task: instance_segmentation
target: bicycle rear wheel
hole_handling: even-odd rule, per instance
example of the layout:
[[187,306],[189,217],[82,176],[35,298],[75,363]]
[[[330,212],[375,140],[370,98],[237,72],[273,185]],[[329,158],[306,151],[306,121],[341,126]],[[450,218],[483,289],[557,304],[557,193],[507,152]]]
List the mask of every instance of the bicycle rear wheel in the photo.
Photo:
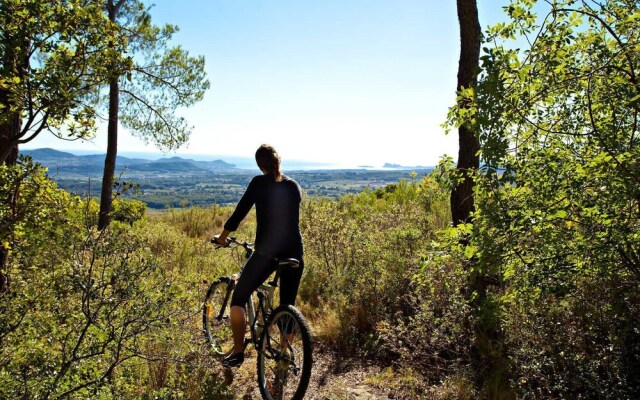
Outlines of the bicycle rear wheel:
[[207,292],[203,306],[202,314],[203,330],[205,337],[213,352],[218,355],[223,355],[230,354],[233,348],[233,340],[229,317],[232,288],[232,281],[221,277],[219,280],[212,283]]
[[266,326],[261,335],[257,360],[258,384],[262,397],[267,400],[281,400],[288,399],[299,400],[303,398],[309,383],[312,364],[312,349],[310,331],[305,319],[297,309],[289,304],[277,308],[270,316]]

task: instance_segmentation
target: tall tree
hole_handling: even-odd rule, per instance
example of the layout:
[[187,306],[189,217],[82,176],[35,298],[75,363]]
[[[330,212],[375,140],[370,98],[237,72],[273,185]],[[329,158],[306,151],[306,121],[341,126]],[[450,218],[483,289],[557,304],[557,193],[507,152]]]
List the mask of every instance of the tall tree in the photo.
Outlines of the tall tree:
[[[0,5],[0,164],[16,165],[19,144],[28,142],[44,131],[50,131],[62,138],[71,139],[91,136],[94,130],[94,108],[80,101],[98,84],[104,75],[104,50],[109,36],[108,22],[101,12],[101,2],[88,0],[56,0],[52,1],[34,0],[3,0]],[[3,242],[0,246],[0,292],[6,292],[10,286],[6,266],[9,249]],[[11,193],[1,200],[7,204],[15,204],[17,193]],[[10,225],[3,228],[10,230],[14,227]]]
[[109,35],[108,22],[102,13],[100,1],[80,0],[56,0],[52,1],[34,0],[5,0],[0,3],[0,103],[0,162],[15,162],[18,145],[29,142],[43,131],[50,131],[62,138],[70,139],[90,136],[94,131],[94,108],[80,100],[105,76],[105,51]]
[[[640,2],[623,0],[559,0],[535,4],[530,0],[512,0],[507,10],[510,20],[490,28],[478,89],[479,127],[483,160],[488,172],[477,177],[477,210],[474,223],[483,264],[494,266],[505,290],[498,294],[510,299],[508,306],[525,312],[523,317],[511,322],[509,355],[513,362],[513,379],[523,384],[518,390],[537,392],[540,398],[635,398],[640,391],[640,193],[640,104]],[[524,337],[515,325],[526,324],[533,334]],[[507,318],[507,304],[499,305]],[[552,361],[547,354],[561,355]]]
[[[457,10],[459,22],[461,46],[457,79],[458,104],[459,110],[465,110],[472,106],[474,98],[477,79],[481,36],[481,30],[479,22],[476,0],[457,0]],[[459,147],[457,167],[462,180],[452,189],[450,204],[451,203],[452,218],[454,225],[468,221],[470,215],[474,209],[473,188],[473,174],[479,167],[479,159],[478,155],[479,145],[474,119],[463,119],[459,127]]]
[[[109,20],[115,25],[124,45],[120,47],[111,42],[111,49],[115,58],[120,60],[114,62],[124,68],[113,68],[109,79],[108,100],[108,141],[102,185],[99,221],[99,229],[104,229],[110,222],[117,151],[119,123],[130,129],[133,134],[163,149],[175,149],[187,141],[191,128],[184,119],[176,114],[178,107],[187,107],[202,99],[209,86],[204,69],[204,57],[190,57],[188,52],[179,47],[169,47],[169,42],[178,28],[169,24],[161,28],[151,24],[151,16],[142,2],[135,0],[107,0],[106,7]],[[122,101],[125,107],[119,107]],[[129,62],[122,63],[122,59]]]
[[[457,10],[459,22],[461,48],[457,80],[457,102],[455,110],[459,136],[459,150],[455,185],[451,192],[450,203],[454,227],[471,221],[471,215],[475,211],[474,192],[476,174],[479,169],[479,130],[478,120],[486,110],[479,108],[477,102],[477,82],[480,69],[480,48],[482,37],[476,0],[457,0]],[[477,238],[473,234],[473,230],[462,229],[461,245],[466,248],[465,253],[471,255],[467,262],[466,268],[468,273],[468,300],[472,315],[467,327],[472,332],[473,340],[471,359],[476,383],[483,399],[512,399],[516,396],[510,386],[509,363],[505,348],[505,343],[499,311],[499,301],[492,293],[492,287],[499,284],[492,264],[488,263],[484,258],[476,255]]]

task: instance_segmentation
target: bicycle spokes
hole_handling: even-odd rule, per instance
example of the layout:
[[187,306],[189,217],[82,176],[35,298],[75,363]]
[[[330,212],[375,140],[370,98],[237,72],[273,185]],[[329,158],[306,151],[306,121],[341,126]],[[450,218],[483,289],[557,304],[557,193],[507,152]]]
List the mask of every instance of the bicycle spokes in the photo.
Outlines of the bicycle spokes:
[[[272,400],[297,398],[295,394],[300,392],[299,387],[304,386],[302,390],[306,389],[306,383],[300,384],[307,379],[303,379],[302,372],[304,365],[305,340],[309,340],[308,333],[302,334],[300,322],[298,318],[287,310],[283,312],[276,312],[274,317],[270,322],[263,336],[259,364],[259,373],[262,374],[259,378],[264,384]],[[306,350],[311,351],[308,344]]]
[[232,333],[230,328],[228,298],[227,290],[228,286],[224,281],[212,284],[208,292],[203,309],[203,325],[205,337],[211,346],[214,353],[221,355],[230,352],[233,346]]

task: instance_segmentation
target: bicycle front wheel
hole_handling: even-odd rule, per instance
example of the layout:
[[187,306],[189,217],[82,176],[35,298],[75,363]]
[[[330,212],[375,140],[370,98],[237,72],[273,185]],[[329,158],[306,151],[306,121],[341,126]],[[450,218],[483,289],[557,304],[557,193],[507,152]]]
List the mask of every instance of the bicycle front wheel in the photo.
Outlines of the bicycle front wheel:
[[270,316],[266,326],[261,335],[257,360],[258,384],[262,397],[267,400],[279,400],[290,399],[299,400],[303,398],[309,383],[312,364],[312,349],[310,331],[305,319],[297,309],[289,304],[277,308]]
[[231,280],[222,278],[212,283],[207,292],[203,306],[202,314],[203,330],[207,342],[211,347],[213,352],[218,355],[223,355],[230,354],[233,348],[233,338],[230,323],[230,302],[231,294],[233,289]]

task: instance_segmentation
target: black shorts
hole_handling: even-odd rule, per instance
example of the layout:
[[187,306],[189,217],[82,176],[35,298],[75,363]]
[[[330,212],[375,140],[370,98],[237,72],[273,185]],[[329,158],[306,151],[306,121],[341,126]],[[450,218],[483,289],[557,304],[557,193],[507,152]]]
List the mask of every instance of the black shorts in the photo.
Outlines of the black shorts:
[[[255,251],[246,264],[238,280],[231,299],[231,306],[239,306],[245,308],[250,296],[277,268],[277,261],[273,258],[264,256]],[[293,257],[300,261],[299,267],[295,268],[286,268],[281,272],[279,285],[280,289],[280,305],[295,305],[295,300],[301,280],[304,264],[302,257]]]

